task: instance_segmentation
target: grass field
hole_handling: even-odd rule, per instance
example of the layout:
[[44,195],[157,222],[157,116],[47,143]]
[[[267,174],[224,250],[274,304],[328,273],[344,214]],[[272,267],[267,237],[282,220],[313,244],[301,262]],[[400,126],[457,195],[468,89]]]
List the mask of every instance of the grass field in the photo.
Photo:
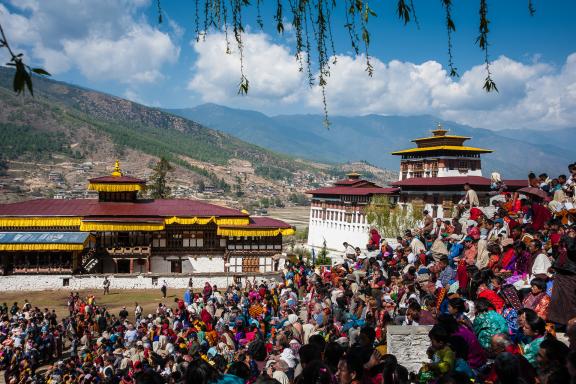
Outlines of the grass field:
[[[174,299],[183,297],[184,289],[169,289],[167,298],[163,299],[159,289],[151,290],[112,290],[109,295],[104,296],[102,290],[85,290],[79,291],[81,297],[86,297],[90,295],[95,295],[97,305],[104,305],[108,308],[110,313],[118,315],[121,308],[125,305],[132,319],[136,301],[143,307],[145,314],[153,312],[160,302],[164,303],[170,306],[175,307]],[[0,293],[0,304],[5,302],[10,306],[17,301],[20,307],[26,298],[33,306],[43,308],[55,309],[60,319],[61,318],[68,315],[67,305],[67,301],[70,291],[44,291],[40,292],[6,292]]]

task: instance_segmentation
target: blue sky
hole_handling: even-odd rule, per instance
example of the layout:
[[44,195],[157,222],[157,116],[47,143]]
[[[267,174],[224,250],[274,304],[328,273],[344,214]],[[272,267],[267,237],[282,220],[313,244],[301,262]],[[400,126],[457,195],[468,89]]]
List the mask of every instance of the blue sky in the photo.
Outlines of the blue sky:
[[[454,60],[461,77],[453,80],[447,76],[447,44],[443,9],[439,0],[414,0],[420,27],[412,23],[405,26],[396,16],[396,1],[379,1],[372,5],[378,16],[368,23],[372,34],[371,52],[377,72],[372,80],[364,73],[364,58],[352,54],[341,7],[335,10],[333,24],[338,63],[332,70],[327,92],[330,113],[352,115],[371,113],[395,115],[430,114],[462,123],[496,129],[509,128],[548,129],[574,127],[576,119],[576,25],[571,18],[576,14],[576,2],[571,0],[550,1],[534,0],[537,15],[530,17],[526,0],[488,0],[491,33],[490,58],[494,60],[493,73],[500,90],[500,94],[487,94],[481,90],[485,74],[482,68],[483,54],[474,42],[477,35],[479,1],[454,1],[453,14],[457,30],[453,37]],[[43,66],[54,74],[54,78],[159,107],[190,107],[206,102],[258,110],[268,114],[297,113],[322,113],[320,93],[317,87],[309,89],[294,60],[294,35],[290,30],[281,37],[275,32],[272,17],[276,2],[268,0],[262,8],[265,24],[264,32],[257,27],[254,7],[245,14],[247,32],[245,36],[247,73],[251,86],[249,97],[238,96],[236,90],[239,79],[237,54],[226,55],[223,35],[212,32],[204,43],[196,44],[194,30],[194,1],[162,0],[164,23],[158,24],[155,0],[0,0],[0,19],[14,48],[25,53],[29,62]]]

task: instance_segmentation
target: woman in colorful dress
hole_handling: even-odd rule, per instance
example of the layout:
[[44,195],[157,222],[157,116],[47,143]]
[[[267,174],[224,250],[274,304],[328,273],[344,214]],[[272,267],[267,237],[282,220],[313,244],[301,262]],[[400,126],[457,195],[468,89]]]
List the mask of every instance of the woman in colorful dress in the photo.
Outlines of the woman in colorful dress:
[[538,351],[546,333],[546,324],[543,319],[533,313],[528,311],[525,316],[525,320],[522,325],[523,333],[530,341],[523,346],[524,357],[529,361],[532,366],[538,369]]
[[475,301],[476,316],[473,323],[474,331],[482,347],[487,351],[491,346],[491,339],[494,335],[503,333],[508,334],[509,330],[505,319],[499,314],[496,311],[493,304],[488,300],[484,298],[480,298]]
[[530,283],[531,288],[531,292],[524,298],[523,303],[523,307],[531,309],[535,311],[540,318],[546,320],[548,316],[548,309],[550,302],[550,298],[546,292],[546,282],[541,278],[534,278]]

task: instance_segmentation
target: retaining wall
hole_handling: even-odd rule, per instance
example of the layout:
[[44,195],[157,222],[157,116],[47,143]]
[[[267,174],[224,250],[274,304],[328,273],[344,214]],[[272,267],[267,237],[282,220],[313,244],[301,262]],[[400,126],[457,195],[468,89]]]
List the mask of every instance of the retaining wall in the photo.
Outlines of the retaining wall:
[[[29,291],[62,290],[103,289],[104,275],[11,275],[0,277],[0,292],[7,291]],[[202,288],[206,281],[223,288],[229,283],[233,283],[234,279],[232,274],[216,273],[199,274],[175,275],[144,274],[140,275],[108,275],[111,290],[118,289],[159,289],[164,279],[167,283],[169,288],[188,288],[190,277],[194,288]],[[276,273],[266,274],[241,274],[247,276],[252,282],[252,276],[255,276],[257,281],[268,280],[280,281],[280,274]],[[243,277],[242,283],[246,282]]]

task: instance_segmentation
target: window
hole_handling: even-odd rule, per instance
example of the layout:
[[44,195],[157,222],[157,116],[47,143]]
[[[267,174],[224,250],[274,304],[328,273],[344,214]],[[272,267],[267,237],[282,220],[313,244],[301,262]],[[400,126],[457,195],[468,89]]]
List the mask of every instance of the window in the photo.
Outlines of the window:
[[155,232],[153,235],[152,247],[166,247],[166,233],[163,231],[159,232]]
[[[183,247],[190,247],[194,248],[195,247],[199,248],[204,246],[204,235],[203,231],[183,231],[182,235],[183,237]],[[226,246],[226,239],[220,239],[220,246]]]
[[171,231],[167,233],[168,241],[168,247],[171,248],[182,248],[183,244],[183,234],[180,232],[173,232]]

